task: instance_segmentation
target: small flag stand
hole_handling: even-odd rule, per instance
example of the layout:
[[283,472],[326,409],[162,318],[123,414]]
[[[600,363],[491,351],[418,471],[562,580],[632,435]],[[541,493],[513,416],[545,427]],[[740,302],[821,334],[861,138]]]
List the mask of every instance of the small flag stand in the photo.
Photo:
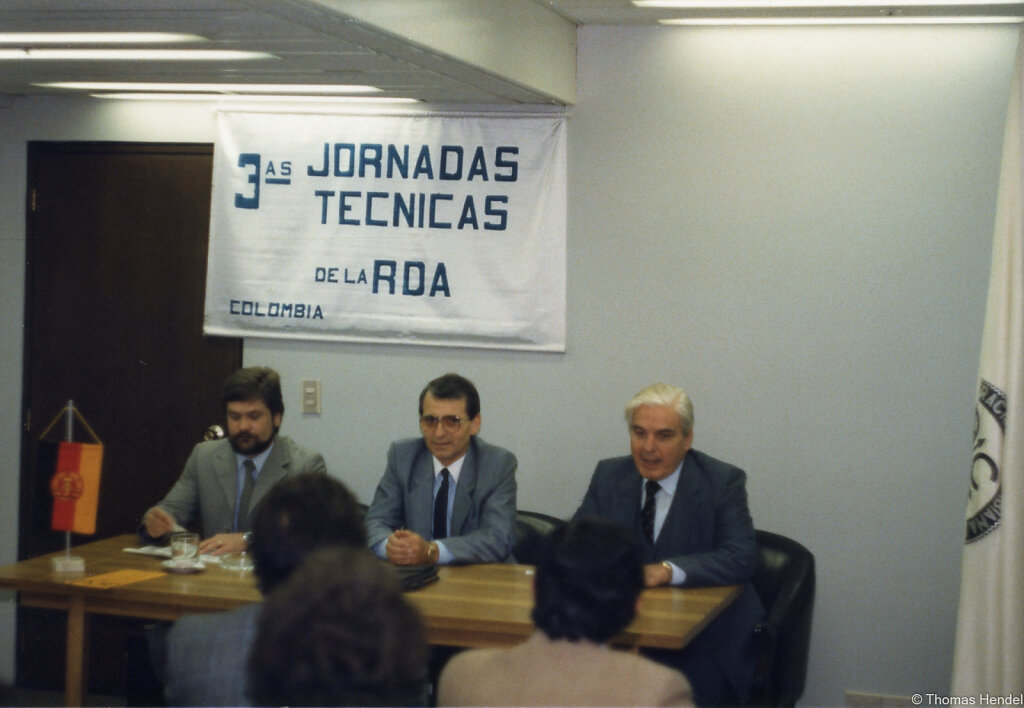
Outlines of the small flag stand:
[[[58,574],[80,574],[85,572],[85,559],[71,554],[71,532],[95,534],[95,522],[98,503],[100,469],[102,461],[102,443],[92,428],[75,407],[70,399],[67,404],[54,418],[38,437],[42,441],[63,417],[65,424],[65,435],[58,454],[55,472],[49,486],[54,500],[51,528],[65,531],[65,555],[51,558],[51,569]],[[92,444],[74,443],[74,423],[77,418],[92,440]]]

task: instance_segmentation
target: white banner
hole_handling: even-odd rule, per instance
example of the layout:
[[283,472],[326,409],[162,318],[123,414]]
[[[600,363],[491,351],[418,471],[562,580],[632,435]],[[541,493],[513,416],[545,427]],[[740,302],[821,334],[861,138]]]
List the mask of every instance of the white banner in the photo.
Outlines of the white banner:
[[564,117],[524,115],[478,116],[423,114],[393,115],[310,115],[222,112],[215,146],[204,332],[216,335],[462,346],[565,352],[566,187],[566,133]]
[[1022,61],[1019,44],[1016,73],[1012,87],[1005,134],[987,306],[980,363],[973,458],[970,479],[957,632],[951,688],[953,696],[972,700],[964,705],[1010,705],[993,701],[1012,698],[1017,706],[1024,697],[1024,487],[1024,281],[1024,216],[1021,198],[1023,168],[1021,146]]

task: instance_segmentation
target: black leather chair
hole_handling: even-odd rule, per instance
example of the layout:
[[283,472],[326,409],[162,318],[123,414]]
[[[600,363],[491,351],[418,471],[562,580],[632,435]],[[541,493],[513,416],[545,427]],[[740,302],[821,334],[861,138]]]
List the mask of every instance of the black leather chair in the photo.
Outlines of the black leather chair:
[[537,512],[517,510],[516,515],[516,541],[513,551],[513,556],[517,563],[536,565],[541,547],[546,536],[567,523],[565,520]]
[[798,541],[767,531],[757,530],[758,561],[752,583],[768,615],[755,628],[755,644],[758,655],[758,667],[751,699],[751,705],[780,706],[793,706],[804,691],[808,660],[815,589],[815,563],[813,554]]

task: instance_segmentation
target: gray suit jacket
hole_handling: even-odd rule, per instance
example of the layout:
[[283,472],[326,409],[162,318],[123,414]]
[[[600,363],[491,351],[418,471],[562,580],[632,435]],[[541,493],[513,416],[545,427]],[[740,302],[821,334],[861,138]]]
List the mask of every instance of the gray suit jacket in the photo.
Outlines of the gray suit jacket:
[[167,641],[167,658],[165,670],[165,697],[169,706],[251,706],[247,693],[247,663],[249,651],[255,635],[262,603],[253,603],[228,612],[185,615],[171,627]]
[[687,681],[679,672],[635,654],[586,641],[551,640],[538,630],[524,643],[511,648],[470,650],[456,655],[446,665],[439,680],[438,706],[692,706],[691,691]]
[[[232,531],[236,499],[237,477],[236,456],[227,439],[197,443],[186,463],[182,475],[158,506],[164,508],[183,526],[189,527],[199,521],[204,537]],[[326,473],[326,465],[322,456],[298,445],[287,436],[277,435],[272,448],[257,478],[247,513],[251,513],[260,499],[279,481],[287,476],[307,472]]]
[[[684,460],[678,485],[663,526],[654,545],[642,533],[641,514],[643,482],[630,455],[598,462],[587,493],[575,516],[592,515],[613,519],[634,532],[641,546],[645,564],[668,560],[686,572],[685,587],[740,584],[745,586],[742,594],[683,651],[695,654],[711,654],[739,697],[747,696],[755,667],[752,649],[753,627],[763,614],[761,603],[749,582],[756,565],[757,549],[753,523],[748,509],[744,473],[741,469],[691,448]],[[696,677],[691,676],[697,689]]]
[[[475,437],[470,442],[456,488],[451,520],[451,535],[442,541],[458,563],[503,562],[510,556],[515,539],[516,487],[515,473],[518,461],[512,453]],[[400,528],[411,530],[429,541],[432,537],[433,497],[433,459],[422,438],[410,438],[393,442],[387,454],[387,466],[365,517],[370,548]]]

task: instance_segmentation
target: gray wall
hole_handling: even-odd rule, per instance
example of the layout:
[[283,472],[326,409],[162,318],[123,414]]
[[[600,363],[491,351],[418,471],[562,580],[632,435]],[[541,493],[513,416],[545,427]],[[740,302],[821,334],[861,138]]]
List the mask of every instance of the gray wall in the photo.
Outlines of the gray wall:
[[[1013,27],[686,30],[594,27],[579,31],[578,104],[569,114],[568,353],[561,355],[255,340],[245,342],[245,362],[274,365],[286,379],[286,432],[325,453],[329,466],[365,500],[370,499],[389,439],[416,433],[415,396],[427,378],[454,369],[477,381],[483,400],[483,437],[519,453],[520,506],[566,517],[576,508],[596,459],[628,451],[621,408],[632,393],[655,379],[678,383],[690,392],[696,405],[696,447],[746,468],[755,525],[797,537],[815,552],[819,565],[819,591],[806,705],[841,705],[845,689],[901,694],[949,691],[974,390],[989,261],[1003,124],[1017,36]],[[0,280],[7,305],[0,314],[0,355],[20,363],[23,295],[25,144],[26,139],[214,140],[210,108],[126,106],[34,98],[0,111]],[[0,561],[15,558],[20,365],[0,372]],[[323,379],[323,415],[299,414],[299,381]],[[0,668],[10,672],[12,596],[6,595],[0,614]]]

